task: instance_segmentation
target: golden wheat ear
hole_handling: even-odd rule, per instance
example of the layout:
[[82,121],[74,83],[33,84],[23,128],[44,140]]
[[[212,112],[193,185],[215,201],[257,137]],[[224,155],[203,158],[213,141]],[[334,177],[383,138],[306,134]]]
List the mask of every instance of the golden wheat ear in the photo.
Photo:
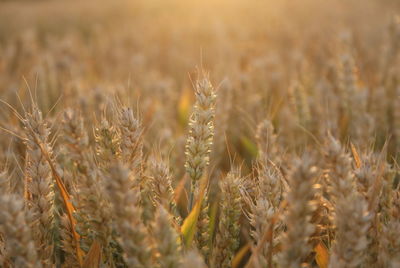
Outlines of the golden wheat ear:
[[143,131],[142,126],[140,120],[135,117],[133,112],[131,108],[127,107],[118,108],[118,127],[120,132],[121,138],[120,144],[121,152],[121,156],[124,162],[129,166],[132,171],[140,176],[142,172],[143,158],[143,139],[142,141]]
[[11,267],[27,267],[38,268],[42,267],[41,263],[36,250],[35,242],[32,237],[31,229],[28,223],[24,206],[24,202],[19,196],[10,194],[4,194],[0,196],[0,232],[4,237],[5,253],[2,259],[5,262],[1,265],[6,265],[7,261]]
[[170,172],[169,167],[163,160],[152,157],[147,160],[147,171],[148,169],[150,183],[154,198],[155,203],[164,207],[168,209],[169,213],[173,214],[176,225],[179,226],[182,224],[182,219],[178,210],[177,205],[175,199],[175,194],[174,190],[172,186],[172,176]]
[[174,226],[174,219],[170,214],[163,206],[159,206],[155,216],[155,219],[153,223],[152,230],[153,239],[155,243],[155,248],[158,254],[157,262],[160,267],[178,267],[181,262],[181,257],[182,249],[181,251],[182,242],[179,234]]
[[203,70],[200,77],[196,82],[194,86],[196,101],[189,123],[189,135],[186,144],[186,157],[185,168],[191,180],[191,186],[189,202],[189,211],[191,211],[193,204],[195,192],[198,187],[198,182],[205,172],[205,170],[209,164],[209,157],[213,141],[214,129],[214,110],[216,99],[216,95],[213,87],[207,76]]
[[211,262],[212,267],[229,267],[232,265],[232,261],[236,251],[239,247],[240,243],[240,222],[239,224],[242,208],[242,204],[241,193],[243,185],[243,180],[239,170],[232,170],[225,178],[221,179],[220,184],[221,196],[219,221],[218,230],[216,234],[216,238],[212,253]]
[[282,218],[287,229],[282,238],[282,242],[283,246],[282,251],[279,257],[279,264],[283,267],[300,267],[312,250],[310,239],[315,230],[315,226],[311,222],[311,218],[315,209],[315,204],[313,203],[315,192],[316,169],[313,163],[313,158],[307,154],[299,159],[296,159],[291,168],[288,176],[289,186],[290,188],[286,195],[285,199],[289,207]]
[[336,229],[335,240],[332,249],[332,253],[330,259],[330,267],[341,267],[345,265],[348,267],[357,267],[365,261],[365,251],[368,246],[367,232],[370,226],[371,217],[368,211],[368,205],[366,201],[357,190],[355,182],[351,159],[349,155],[344,150],[339,142],[331,136],[329,143],[326,149],[326,160],[329,165],[329,169],[328,174],[331,187],[330,191],[332,195],[335,212],[334,221]]
[[153,250],[148,231],[143,223],[141,219],[142,209],[138,205],[138,201],[140,194],[138,187],[133,187],[129,168],[121,163],[115,163],[110,166],[105,180],[106,186],[105,188],[113,209],[115,227],[118,234],[118,240],[123,250],[124,259],[128,266],[129,267],[152,267],[153,263]]
[[27,112],[25,116],[24,123],[25,132],[27,137],[25,141],[27,146],[26,167],[25,173],[27,186],[28,208],[31,212],[32,216],[32,227],[34,240],[39,253],[39,257],[45,266],[49,265],[53,262],[52,257],[54,248],[54,244],[52,236],[52,231],[54,227],[54,190],[52,174],[52,168],[49,162],[53,163],[51,146],[49,142],[50,136],[50,130],[47,123],[43,118],[42,113],[36,105],[33,105],[31,112]]

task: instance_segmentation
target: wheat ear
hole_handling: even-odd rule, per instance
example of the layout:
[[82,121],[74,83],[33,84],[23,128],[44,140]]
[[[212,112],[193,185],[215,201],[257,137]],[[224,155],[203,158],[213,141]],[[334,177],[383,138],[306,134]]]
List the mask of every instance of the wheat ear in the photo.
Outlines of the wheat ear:
[[189,124],[189,135],[186,146],[186,159],[185,168],[191,180],[191,185],[189,205],[189,212],[193,205],[194,195],[200,179],[203,175],[207,166],[209,165],[209,157],[213,140],[214,130],[214,125],[213,121],[214,117],[214,108],[216,100],[216,96],[214,89],[206,75],[202,72],[202,77],[196,81],[195,88],[196,104],[195,102],[194,110],[191,116]]
[[15,195],[4,195],[0,196],[0,232],[5,236],[5,242],[6,256],[12,263],[14,267],[41,268],[42,266],[38,258],[34,241],[25,215],[24,202]]

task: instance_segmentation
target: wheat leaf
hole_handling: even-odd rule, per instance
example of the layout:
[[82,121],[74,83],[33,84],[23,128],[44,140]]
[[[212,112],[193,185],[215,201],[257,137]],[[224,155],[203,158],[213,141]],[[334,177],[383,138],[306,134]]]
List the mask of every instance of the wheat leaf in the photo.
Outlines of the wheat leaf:
[[101,263],[102,253],[102,248],[100,244],[96,239],[92,244],[89,251],[84,260],[83,265],[84,268],[99,268]]
[[199,194],[199,196],[196,202],[188,216],[185,219],[182,225],[181,230],[183,238],[184,243],[186,247],[190,247],[191,244],[195,235],[198,218],[201,210],[201,204],[202,204],[205,192],[205,185],[204,185],[201,190]]
[[315,261],[317,262],[319,268],[326,268],[328,267],[329,259],[329,254],[328,250],[324,244],[325,243],[319,242],[321,243],[318,243],[314,250],[316,253],[315,257]]

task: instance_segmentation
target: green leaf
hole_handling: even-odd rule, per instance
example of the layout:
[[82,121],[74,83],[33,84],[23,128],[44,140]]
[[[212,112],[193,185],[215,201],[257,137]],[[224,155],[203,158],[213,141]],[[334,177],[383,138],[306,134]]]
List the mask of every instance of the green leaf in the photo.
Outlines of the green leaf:
[[252,158],[256,158],[258,154],[258,150],[256,144],[248,138],[246,136],[242,136],[240,139],[243,146],[249,154],[250,154]]
[[245,245],[237,252],[232,261],[232,268],[238,268],[241,263],[243,259],[247,254],[250,250],[250,244],[248,243]]

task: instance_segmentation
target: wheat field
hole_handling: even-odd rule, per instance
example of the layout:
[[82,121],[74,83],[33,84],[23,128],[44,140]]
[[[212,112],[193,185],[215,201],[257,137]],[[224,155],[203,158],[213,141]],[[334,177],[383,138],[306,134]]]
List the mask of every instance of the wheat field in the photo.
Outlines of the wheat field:
[[393,0],[279,0],[146,0],[70,0],[0,0],[0,268],[67,267],[90,268],[126,267],[141,268],[302,268],[400,268],[400,26],[400,2]]

